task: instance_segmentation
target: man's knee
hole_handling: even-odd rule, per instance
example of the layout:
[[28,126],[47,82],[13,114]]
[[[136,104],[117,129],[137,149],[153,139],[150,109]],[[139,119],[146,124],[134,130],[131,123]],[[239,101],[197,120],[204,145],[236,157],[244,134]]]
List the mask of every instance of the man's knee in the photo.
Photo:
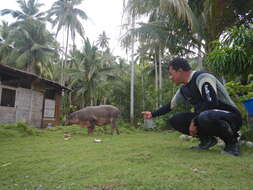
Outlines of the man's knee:
[[178,125],[178,120],[176,116],[177,115],[171,115],[169,118],[168,122],[171,127],[174,128]]
[[208,111],[203,111],[197,116],[196,121],[198,129],[198,133],[199,135],[212,136],[217,134],[218,124],[219,124],[218,119],[213,116],[212,112]]
[[213,119],[209,111],[203,111],[205,112],[201,112],[197,117],[197,124],[198,122],[200,126],[204,125],[208,125]]
[[177,113],[171,116],[170,115],[169,121],[169,125],[170,123],[171,127],[180,132],[185,134],[189,135],[189,127],[192,120],[196,115],[195,113],[188,112],[185,112],[181,113]]
[[179,130],[180,126],[183,127],[181,126],[182,124],[182,120],[181,122],[182,118],[180,116],[182,115],[179,114],[173,114],[175,115],[171,115],[169,118],[169,125],[176,130]]

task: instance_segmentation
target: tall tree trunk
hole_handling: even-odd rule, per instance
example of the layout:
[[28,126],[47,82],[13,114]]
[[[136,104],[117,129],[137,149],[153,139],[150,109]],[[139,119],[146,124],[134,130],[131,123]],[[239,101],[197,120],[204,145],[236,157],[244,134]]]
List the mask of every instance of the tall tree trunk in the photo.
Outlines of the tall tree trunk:
[[82,109],[85,105],[85,95],[83,94],[81,95],[83,96],[81,101]]
[[74,52],[76,48],[75,39],[75,38],[72,39],[73,45],[73,52]]
[[94,105],[93,94],[91,90],[90,90],[89,94],[90,102],[90,106],[93,106]]
[[141,64],[141,72],[142,70],[141,75],[141,81],[142,95],[142,110],[145,110],[145,95],[144,80],[144,61],[142,61]]
[[159,71],[159,107],[161,106],[162,100],[162,62],[161,64],[162,51],[159,46],[158,53],[158,57]]
[[106,105],[107,101],[107,97],[103,97],[103,104]]
[[[60,51],[61,57],[60,63],[61,69],[60,67],[61,71],[60,76],[60,81],[59,81],[62,86],[63,82],[63,77],[64,63],[64,55],[62,51]],[[64,33],[65,29],[64,31],[63,29],[62,34],[63,32],[62,37],[63,35],[62,42],[62,47],[65,47],[65,38],[64,40],[65,36],[65,31]]]
[[69,105],[72,105],[72,94],[71,91],[68,95]]
[[201,54],[201,46],[202,48],[201,43],[202,39],[200,35],[198,35],[198,42],[199,40],[198,47],[198,67],[200,70],[203,69],[202,59]]
[[[131,81],[130,98],[130,119],[132,125],[134,122],[134,78],[135,72],[134,55],[134,35],[132,35],[131,48]],[[132,29],[134,29],[135,25],[135,18],[136,17],[132,16]]]
[[159,100],[158,95],[158,66],[157,68],[158,56],[156,48],[155,51],[155,56],[153,57],[155,57],[154,61],[155,71],[155,87],[156,101],[156,109],[159,107],[158,98]]
[[37,74],[35,70],[35,68],[34,64],[35,64],[33,59],[30,63],[30,64],[27,65],[26,71],[32,73]]
[[[63,67],[63,71],[61,72],[64,72],[65,67],[66,69],[67,61],[68,48],[69,42],[69,33],[70,27],[68,24],[67,29],[67,37],[65,51],[65,57]],[[62,85],[65,86],[66,78],[66,77],[64,74],[62,80]]]

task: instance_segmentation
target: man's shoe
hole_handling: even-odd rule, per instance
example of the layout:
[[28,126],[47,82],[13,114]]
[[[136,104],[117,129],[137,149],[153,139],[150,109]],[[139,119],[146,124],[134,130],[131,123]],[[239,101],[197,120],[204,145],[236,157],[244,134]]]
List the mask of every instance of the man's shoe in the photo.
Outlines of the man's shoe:
[[238,142],[237,142],[233,144],[226,144],[225,148],[220,152],[223,154],[225,153],[228,154],[235,156],[239,156],[240,152],[240,146]]
[[212,147],[216,145],[218,141],[217,140],[215,137],[206,137],[204,138],[200,138],[200,144],[197,146],[192,146],[191,149],[198,150],[207,150]]

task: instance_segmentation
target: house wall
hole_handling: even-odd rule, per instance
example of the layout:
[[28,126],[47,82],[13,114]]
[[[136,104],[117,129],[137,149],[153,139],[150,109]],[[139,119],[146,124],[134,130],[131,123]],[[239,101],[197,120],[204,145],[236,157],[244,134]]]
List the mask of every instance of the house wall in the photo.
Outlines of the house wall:
[[[47,126],[47,123],[51,123],[54,125],[59,125],[61,112],[60,114],[62,90],[71,90],[62,86],[55,82],[40,78],[34,74],[23,71],[4,65],[0,64],[0,102],[2,97],[2,88],[8,88],[16,91],[14,92],[10,90],[4,90],[4,101],[1,107],[0,103],[0,124],[15,123],[18,121],[23,121],[29,124],[34,126],[39,127]],[[52,114],[45,118],[44,115],[45,98],[52,99],[54,102],[50,108],[52,112],[54,111],[53,117]]]
[[41,127],[42,119],[42,114],[43,98],[43,94],[42,92],[32,91],[32,96],[31,107],[29,115],[29,124],[37,127]]
[[15,88],[3,85],[0,85],[0,89],[5,88],[15,89],[16,91],[15,107],[10,107],[0,106],[0,123],[5,124],[18,122],[16,121],[22,121],[27,123],[32,126],[41,127],[42,115],[43,97],[43,93],[41,92],[35,91],[31,89],[20,88]]
[[0,123],[2,124],[6,124],[15,123],[16,119],[15,121],[16,117],[15,119],[16,115],[16,108],[10,107],[4,107],[0,106]]
[[[2,124],[6,124],[15,123],[16,119],[16,106],[14,107],[0,106],[0,123]],[[1,103],[2,88],[6,88],[14,90],[16,90],[16,88],[11,87],[3,85],[0,82],[0,101]]]
[[23,121],[27,123],[29,123],[30,119],[30,110],[32,102],[32,91],[31,89],[17,88],[16,95],[16,107],[17,111],[16,116],[16,121]]

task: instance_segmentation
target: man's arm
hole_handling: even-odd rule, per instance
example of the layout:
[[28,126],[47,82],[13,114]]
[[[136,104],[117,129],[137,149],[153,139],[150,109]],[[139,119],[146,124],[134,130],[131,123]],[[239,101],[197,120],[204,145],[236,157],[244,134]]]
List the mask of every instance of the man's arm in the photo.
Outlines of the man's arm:
[[199,111],[203,111],[214,107],[218,105],[217,92],[216,80],[218,80],[215,77],[207,73],[206,73],[199,76],[199,79],[196,80],[197,84],[198,87],[202,97],[203,102],[201,106],[201,110]]
[[157,110],[155,110],[151,112],[147,111],[143,112],[142,113],[146,119],[151,119],[149,118],[160,116],[165,114],[169,112],[175,107],[180,104],[184,103],[185,101],[185,100],[181,93],[179,89],[178,89],[176,93],[172,99],[168,104],[164,105]]
[[171,111],[170,104],[171,103],[167,104],[161,107],[157,110],[150,112],[151,111],[146,111],[142,112],[143,115],[145,119],[152,119],[150,118],[155,117],[166,114],[167,113],[170,111]]
[[152,117],[155,117],[163,115],[171,111],[172,109],[185,102],[185,99],[181,93],[180,88],[179,88],[174,96],[171,101],[167,104],[159,108],[159,109],[152,112],[151,111]]
[[152,117],[155,117],[163,115],[171,111],[171,107],[169,102],[168,104],[165,105],[159,108],[159,109],[152,112],[151,113]]

